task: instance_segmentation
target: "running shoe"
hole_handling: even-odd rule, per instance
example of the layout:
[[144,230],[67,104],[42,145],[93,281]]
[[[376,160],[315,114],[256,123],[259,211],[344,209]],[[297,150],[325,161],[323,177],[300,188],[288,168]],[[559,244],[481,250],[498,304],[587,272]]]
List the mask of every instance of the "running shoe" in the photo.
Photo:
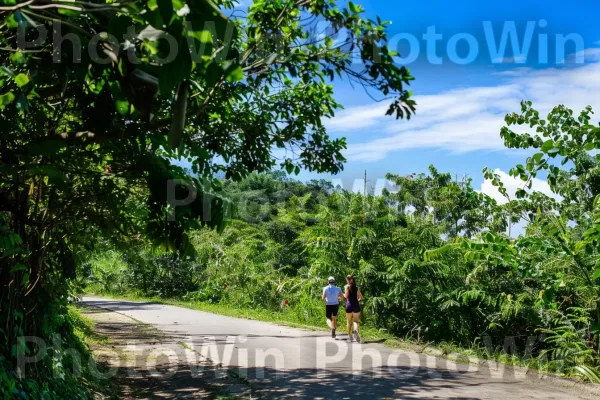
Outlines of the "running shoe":
[[331,337],[334,338],[336,338],[336,330],[334,329],[332,329],[331,333]]
[[354,330],[353,335],[354,339],[357,343],[361,343],[361,339],[358,331],[356,330]]

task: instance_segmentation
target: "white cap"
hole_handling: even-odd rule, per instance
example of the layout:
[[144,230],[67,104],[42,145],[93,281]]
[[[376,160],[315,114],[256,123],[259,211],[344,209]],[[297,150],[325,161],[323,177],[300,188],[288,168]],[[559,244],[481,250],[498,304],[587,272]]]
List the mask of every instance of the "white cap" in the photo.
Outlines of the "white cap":
[[335,281],[334,277],[330,276],[328,279],[328,282]]

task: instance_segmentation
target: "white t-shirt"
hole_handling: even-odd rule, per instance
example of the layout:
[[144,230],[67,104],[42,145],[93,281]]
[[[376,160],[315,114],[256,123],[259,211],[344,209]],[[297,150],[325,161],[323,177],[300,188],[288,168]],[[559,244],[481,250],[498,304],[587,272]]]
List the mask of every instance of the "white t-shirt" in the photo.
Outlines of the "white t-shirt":
[[338,296],[342,294],[342,290],[338,287],[333,285],[329,285],[325,287],[324,286],[323,292],[326,301],[326,305],[337,305],[339,304],[338,300]]

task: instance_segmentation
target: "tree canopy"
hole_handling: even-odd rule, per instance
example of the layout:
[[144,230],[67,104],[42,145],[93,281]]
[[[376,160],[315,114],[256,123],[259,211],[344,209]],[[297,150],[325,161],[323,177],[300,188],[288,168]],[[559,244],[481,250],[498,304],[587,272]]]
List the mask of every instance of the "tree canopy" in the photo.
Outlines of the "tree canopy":
[[[257,0],[242,15],[231,0],[67,1],[3,0],[0,4],[0,251],[1,353],[10,358],[28,350],[15,342],[22,333],[44,337],[57,330],[61,322],[52,318],[40,325],[41,316],[65,306],[69,279],[75,275],[79,249],[92,247],[100,234],[122,243],[139,238],[161,249],[194,252],[187,231],[207,224],[222,229],[229,204],[218,195],[222,185],[217,175],[238,181],[252,172],[263,172],[281,166],[290,174],[302,170],[337,173],[343,168],[345,139],[329,137],[323,123],[341,107],[335,100],[332,80],[345,78],[390,101],[389,114],[398,118],[410,116],[416,107],[406,87],[413,78],[407,69],[394,63],[395,53],[386,47],[386,21],[366,19],[363,7],[352,3],[339,8],[333,0]],[[193,193],[198,200],[174,207],[173,199],[187,199]],[[327,24],[330,35],[315,34],[315,27]],[[330,34],[344,31],[346,39],[335,43]]]

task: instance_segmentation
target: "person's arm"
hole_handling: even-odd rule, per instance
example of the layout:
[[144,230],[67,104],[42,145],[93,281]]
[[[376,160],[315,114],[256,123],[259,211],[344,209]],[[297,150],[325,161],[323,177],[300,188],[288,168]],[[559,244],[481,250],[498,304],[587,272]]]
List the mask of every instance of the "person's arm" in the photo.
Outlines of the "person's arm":
[[345,292],[344,296],[346,300],[347,299],[349,298],[349,285],[346,285],[345,288]]
[[358,297],[358,300],[361,301],[363,300],[363,297],[361,292],[359,288],[357,294]]

